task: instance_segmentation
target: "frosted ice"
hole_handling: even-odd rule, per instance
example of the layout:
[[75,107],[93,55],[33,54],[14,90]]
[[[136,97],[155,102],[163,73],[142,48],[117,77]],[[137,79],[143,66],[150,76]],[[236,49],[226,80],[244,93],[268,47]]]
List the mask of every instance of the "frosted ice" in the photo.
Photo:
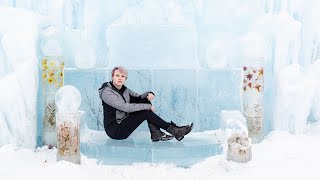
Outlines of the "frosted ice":
[[[110,66],[115,66],[119,64],[124,64],[129,68],[141,68],[145,67],[150,68],[193,68],[198,66],[196,59],[196,47],[197,43],[196,30],[193,25],[187,25],[165,24],[163,25],[128,25],[110,26],[107,30],[107,45],[109,50],[108,57]],[[135,37],[131,35],[135,33]]]
[[56,93],[55,98],[55,102],[57,106],[58,110],[58,112],[78,112],[78,108],[80,107],[81,101],[81,95],[78,89],[73,86],[69,85],[68,85],[61,87]]
[[314,87],[311,80],[308,77],[305,69],[301,68],[301,66],[297,64],[292,64],[280,71],[277,83],[278,90],[276,96],[276,106],[274,110],[275,120],[275,129],[283,130],[287,130],[292,133],[304,133],[306,126],[308,117],[310,112],[313,95]]
[[63,32],[62,32],[60,37],[63,43],[62,45],[64,57],[65,57],[65,63],[66,67],[75,67],[79,69],[90,69],[95,68],[96,62],[96,52],[94,49],[94,47],[91,42],[87,39],[85,34],[83,31],[77,30],[67,30]]
[[[5,54],[2,49],[2,44],[0,43],[0,65],[1,63],[0,70],[0,79],[7,74],[9,70],[8,71],[6,56],[5,58]],[[1,36],[0,38],[0,42],[1,42]]]
[[[319,78],[315,78],[313,83],[315,86],[315,91],[313,100],[312,104],[311,113],[315,121],[320,121],[320,80]],[[316,60],[312,65],[310,69],[310,74],[311,78],[314,77],[320,77],[320,60]]]
[[[142,1],[137,5],[127,8],[123,14],[119,19],[114,22],[114,25],[125,25],[134,24],[138,25],[145,24],[187,24],[193,23],[193,19],[186,16],[183,7],[178,3],[174,1],[166,0],[162,0],[158,1]],[[193,16],[196,14],[192,14]]]
[[85,1],[83,0],[64,0],[63,3],[63,24],[67,27],[73,29],[79,29],[83,28],[84,10],[84,5]]
[[106,42],[108,50],[108,58],[110,66],[115,66],[119,64],[125,64],[129,68],[141,68],[145,67],[152,68],[193,68],[198,66],[196,61],[197,41],[196,28],[192,20],[186,16],[181,5],[173,1],[164,0],[162,1],[145,1],[135,6],[126,9],[122,16],[109,26],[106,31]]
[[58,29],[54,27],[48,27],[41,32],[41,40],[40,44],[42,52],[45,56],[62,56],[63,54],[63,52],[61,44],[61,40],[59,37],[59,33],[60,33]]
[[248,135],[248,131],[246,119],[242,114],[240,111],[230,111],[222,110],[220,114],[220,121],[221,121],[220,125],[225,134],[225,140],[229,138],[231,134],[235,133],[242,134],[244,133],[247,137]]
[[[9,135],[5,132],[10,132],[8,139],[4,139],[4,142],[0,142],[1,145],[5,142],[10,141],[10,143],[18,145],[23,147],[34,148],[36,145],[36,122],[35,115],[37,87],[36,73],[35,69],[30,62],[25,62],[24,66],[19,66],[16,72],[6,76],[0,80],[0,100],[1,98],[0,107],[0,112],[3,112],[4,119],[1,120],[8,126],[0,126],[0,131],[5,133],[4,135]],[[27,77],[26,74],[31,74]]]
[[1,130],[0,143],[0,147],[6,144],[9,144],[10,142],[10,138],[11,138],[9,130],[5,116],[3,112],[0,112],[0,124]]
[[34,148],[36,145],[36,129],[37,125],[36,120],[36,97],[38,90],[38,82],[36,41],[38,36],[38,20],[34,13],[19,9],[0,7],[0,21],[2,22],[0,26],[0,36],[1,43],[0,48],[2,53],[1,57],[4,57],[6,62],[0,66],[5,65],[5,71],[0,80],[0,100],[0,112],[2,112],[1,119],[3,126],[0,126],[0,131],[6,138],[1,140],[0,144],[5,144],[8,142],[23,147]]
[[[96,67],[103,67],[107,66],[107,60],[106,62],[107,54],[106,37],[105,32],[107,27],[116,19],[121,15],[123,10],[127,7],[126,1],[122,0],[116,0],[118,1],[110,0],[91,0],[85,2],[84,13],[85,14],[84,19],[84,25],[86,30],[86,34],[89,42],[91,43],[96,54]],[[133,2],[132,0],[127,3]]]

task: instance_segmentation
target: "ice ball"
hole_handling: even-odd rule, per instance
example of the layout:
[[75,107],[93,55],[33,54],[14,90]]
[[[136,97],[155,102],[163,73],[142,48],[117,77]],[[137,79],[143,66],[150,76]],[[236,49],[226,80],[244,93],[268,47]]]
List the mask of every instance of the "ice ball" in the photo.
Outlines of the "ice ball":
[[80,108],[81,100],[81,95],[79,91],[76,87],[69,85],[67,85],[62,87],[56,92],[55,97],[55,102],[59,112],[64,112],[68,111],[70,112],[74,111],[78,111],[79,106]]

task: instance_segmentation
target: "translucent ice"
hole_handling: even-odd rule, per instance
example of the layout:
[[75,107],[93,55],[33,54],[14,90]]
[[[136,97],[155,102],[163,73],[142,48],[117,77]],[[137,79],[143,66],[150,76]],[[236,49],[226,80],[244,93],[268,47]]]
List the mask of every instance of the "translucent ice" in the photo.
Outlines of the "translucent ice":
[[78,89],[73,86],[69,85],[68,85],[61,87],[56,93],[55,97],[55,101],[59,112],[77,112],[79,107],[80,107],[81,101],[81,95]]
[[62,47],[60,43],[61,41],[59,38],[58,33],[59,33],[57,28],[51,27],[49,27],[47,28],[41,32],[42,36],[41,43],[41,47],[42,53],[46,56],[62,56],[63,54]]
[[221,128],[225,133],[226,139],[233,133],[243,134],[244,132],[248,137],[248,131],[246,119],[242,114],[240,111],[230,111],[222,110],[220,114]]
[[313,95],[314,87],[311,81],[306,74],[306,70],[302,68],[298,64],[294,64],[287,67],[280,71],[279,76],[277,82],[278,90],[276,96],[276,105],[274,109],[275,121],[274,128],[280,130],[287,130],[292,133],[303,133],[305,129],[308,116],[310,112]]

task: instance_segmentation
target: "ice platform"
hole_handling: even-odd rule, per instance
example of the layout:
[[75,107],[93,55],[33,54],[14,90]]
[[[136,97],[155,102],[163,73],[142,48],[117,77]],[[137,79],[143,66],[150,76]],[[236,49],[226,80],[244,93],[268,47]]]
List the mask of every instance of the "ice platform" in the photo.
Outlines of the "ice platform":
[[222,149],[220,137],[218,133],[213,131],[203,132],[192,132],[185,137],[181,142],[174,139],[169,141],[155,142],[151,141],[149,132],[134,132],[128,139],[122,140],[114,140],[109,138],[104,131],[95,131],[89,130],[81,138],[81,153],[89,158],[97,159],[99,164],[116,165],[123,165],[146,162],[151,163],[165,163],[174,164],[180,167],[189,167],[194,164],[202,161],[207,158],[221,153]]

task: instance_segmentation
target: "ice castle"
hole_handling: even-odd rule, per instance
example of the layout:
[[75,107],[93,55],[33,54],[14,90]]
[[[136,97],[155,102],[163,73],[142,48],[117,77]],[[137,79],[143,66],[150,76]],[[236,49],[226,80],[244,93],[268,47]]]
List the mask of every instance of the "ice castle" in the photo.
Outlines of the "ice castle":
[[[30,148],[41,146],[47,137],[49,142],[55,136],[54,131],[44,138],[43,131],[45,127],[43,120],[46,112],[45,105],[52,101],[56,91],[65,84],[75,86],[81,93],[82,100],[80,109],[86,112],[82,118],[81,153],[104,164],[127,164],[139,162],[166,163],[173,163],[180,166],[188,166],[204,159],[222,152],[222,137],[220,133],[224,120],[221,116],[221,111],[244,111],[244,78],[246,67],[259,65],[264,68],[264,89],[261,101],[263,108],[263,136],[275,129],[287,130],[292,133],[302,133],[308,123],[320,119],[319,90],[318,81],[310,78],[319,75],[319,41],[320,27],[316,21],[320,14],[315,8],[308,11],[308,7],[320,5],[317,0],[305,2],[290,0],[258,0],[254,1],[218,0],[161,0],[157,1],[133,0],[0,0],[0,103],[0,145],[11,143]],[[98,96],[98,89],[102,83],[111,80],[110,72],[113,67],[119,65],[126,67],[130,71],[126,86],[140,94],[151,89],[156,95],[154,104],[157,109],[156,113],[168,122],[172,120],[180,124],[191,122],[195,124],[193,132],[181,142],[175,141],[151,143],[146,122],[127,140],[117,141],[109,139],[103,129],[103,118],[101,102]],[[296,98],[295,94],[302,94],[295,81],[290,81],[291,75],[309,87],[305,96]],[[245,88],[252,86],[249,82]]]

